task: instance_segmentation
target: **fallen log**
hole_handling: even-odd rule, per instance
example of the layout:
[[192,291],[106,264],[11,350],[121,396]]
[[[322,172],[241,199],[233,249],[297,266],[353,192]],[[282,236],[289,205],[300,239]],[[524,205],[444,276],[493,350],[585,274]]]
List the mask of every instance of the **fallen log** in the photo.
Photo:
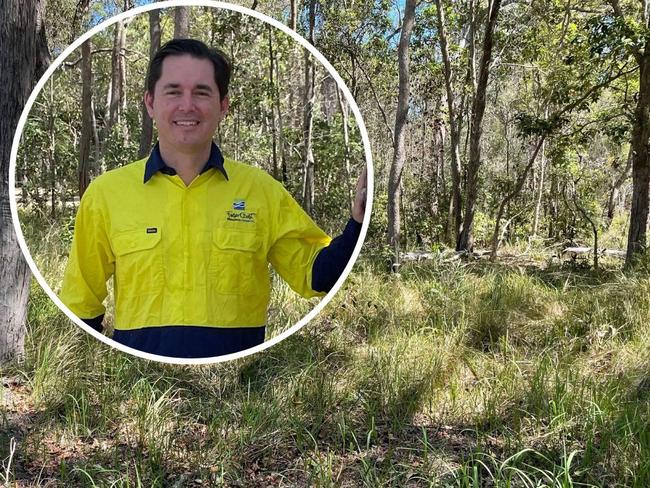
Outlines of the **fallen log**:
[[[593,247],[567,247],[561,251],[560,258],[567,257],[575,260],[578,257],[584,255],[586,257],[593,253]],[[624,250],[610,249],[602,248],[598,250],[599,256],[605,256],[618,258],[625,259],[626,253]]]

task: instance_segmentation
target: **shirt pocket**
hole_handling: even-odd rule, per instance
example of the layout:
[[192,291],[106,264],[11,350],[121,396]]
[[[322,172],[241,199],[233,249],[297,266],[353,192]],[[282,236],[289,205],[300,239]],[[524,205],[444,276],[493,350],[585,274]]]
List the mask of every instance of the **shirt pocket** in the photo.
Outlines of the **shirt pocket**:
[[245,229],[219,228],[213,232],[209,271],[210,288],[221,294],[244,295],[255,294],[258,287],[258,275],[265,269],[265,260],[261,254],[261,238],[254,229]]
[[121,232],[114,235],[111,242],[116,261],[115,277],[116,281],[115,287],[118,294],[125,296],[134,296],[154,294],[160,292],[164,286],[164,276],[163,255],[161,241],[161,230],[159,227],[155,233],[149,233],[144,229]]

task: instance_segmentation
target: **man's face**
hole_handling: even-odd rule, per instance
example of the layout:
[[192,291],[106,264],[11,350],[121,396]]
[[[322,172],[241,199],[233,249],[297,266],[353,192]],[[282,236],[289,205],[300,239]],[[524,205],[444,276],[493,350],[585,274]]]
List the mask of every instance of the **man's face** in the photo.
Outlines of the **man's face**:
[[215,82],[213,64],[207,59],[200,59],[187,55],[165,57],[162,63],[161,76],[155,86],[154,93],[146,92],[144,98],[149,115],[156,123],[161,144],[170,145],[179,151],[190,152],[203,150],[210,145],[218,125],[225,116],[229,105],[227,96],[220,100],[220,92]]

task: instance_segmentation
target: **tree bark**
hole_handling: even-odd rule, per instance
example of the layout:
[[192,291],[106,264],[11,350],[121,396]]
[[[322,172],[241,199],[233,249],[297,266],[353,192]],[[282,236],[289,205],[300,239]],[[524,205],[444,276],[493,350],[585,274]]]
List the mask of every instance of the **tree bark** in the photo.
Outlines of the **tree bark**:
[[78,170],[79,186],[78,184],[80,198],[82,196],[90,182],[90,162],[91,146],[93,134],[92,95],[92,64],[91,41],[90,39],[82,44],[81,49],[82,63],[81,67],[82,83],[82,99],[81,103],[82,119],[82,124],[81,137],[79,145],[79,161]]
[[189,7],[184,6],[182,7],[175,7],[174,14],[174,39],[181,38],[189,38],[189,22],[190,14]]
[[106,136],[109,137],[113,126],[120,123],[125,97],[124,90],[125,68],[124,55],[126,40],[126,29],[123,21],[118,21],[115,25],[113,50],[112,55],[111,86],[109,108],[109,113]]
[[500,8],[501,0],[491,0],[483,42],[476,92],[472,104],[472,112],[469,149],[469,159],[467,169],[467,178],[465,208],[461,233],[458,241],[457,250],[472,251],[473,247],[473,240],[472,231],[476,202],[478,195],[478,179],[481,162],[481,153],[480,148],[482,133],[482,125],[486,102],[486,93],[492,55],[495,28]]
[[287,186],[289,182],[287,163],[287,154],[286,143],[284,135],[284,116],[281,108],[280,95],[278,87],[280,83],[280,74],[279,63],[275,62],[275,73],[276,85],[274,89],[274,105],[277,118],[279,141],[282,182]]
[[401,178],[406,157],[405,150],[405,132],[407,121],[410,86],[409,57],[409,44],[411,35],[415,22],[415,14],[416,0],[406,0],[403,20],[398,49],[398,65],[399,75],[398,98],[395,120],[393,157],[389,175],[388,190],[388,243],[393,249],[392,271],[397,271],[399,264],[401,216],[400,211],[401,189]]
[[[632,159],[632,201],[630,213],[630,222],[626,254],[626,267],[631,267],[646,250],[648,217],[650,201],[650,151],[648,146],[650,142],[650,40],[646,35],[642,48],[633,44],[626,47],[634,57],[639,67],[639,92],[633,118],[631,143]],[[647,10],[647,2],[644,1],[640,19],[633,19],[644,27],[646,31],[650,28],[650,16]],[[627,24],[623,9],[618,0],[609,0],[615,16]]]
[[48,111],[49,111],[48,124],[48,133],[49,145],[47,158],[48,162],[48,171],[50,183],[50,217],[53,222],[56,216],[56,190],[57,186],[56,155],[56,145],[55,122],[57,116],[54,101],[54,84],[53,79],[49,79],[49,85],[50,95]]
[[[138,154],[139,159],[146,157],[150,152],[153,136],[153,122],[147,111],[143,99],[141,102],[142,126]],[[149,60],[151,60],[161,45],[161,33],[159,11],[155,9],[149,11],[149,31],[150,37]]]
[[290,13],[289,26],[292,30],[296,31],[297,27],[297,0],[290,0]]
[[0,99],[0,167],[2,175],[2,185],[0,193],[0,284],[0,363],[21,359],[24,354],[24,336],[30,273],[19,248],[12,223],[9,200],[9,171],[10,155],[14,132],[24,105],[34,84],[50,63],[43,22],[44,14],[44,2],[36,0],[5,0],[0,11],[0,84],[3,88],[3,95]]
[[541,213],[541,209],[544,190],[545,176],[546,165],[545,150],[545,142],[541,148],[540,171],[537,192],[535,209],[533,222],[532,229],[532,235],[537,236],[539,228],[539,224]]
[[447,233],[450,244],[457,248],[457,242],[462,222],[462,190],[461,185],[460,134],[461,120],[460,115],[456,111],[455,93],[452,84],[453,76],[447,38],[444,7],[441,0],[436,0],[437,19],[439,36],[439,42],[443,61],[449,124],[450,142],[452,191],[449,208]]
[[[305,62],[304,85],[303,133],[303,151],[302,155],[303,165],[303,183],[302,200],[305,211],[311,215],[314,209],[314,178],[315,164],[313,152],[313,115],[315,96],[315,64],[309,52],[305,50],[304,58]],[[315,0],[310,0],[308,16],[309,18],[309,31],[308,40],[313,46],[314,42],[315,12]]]
[[632,199],[626,257],[626,266],[630,267],[645,250],[647,243],[647,229],[649,205],[650,167],[648,144],[650,140],[650,40],[645,44],[645,52],[638,56],[640,73],[638,101],[635,109],[631,143],[633,153],[632,160]]
[[344,144],[344,163],[348,196],[349,208],[351,211],[354,201],[354,193],[351,181],[350,152],[349,137],[349,116],[348,114],[349,108],[338,86],[336,86],[336,92],[337,100],[342,117]]
[[598,227],[594,221],[589,215],[587,211],[579,204],[578,199],[577,193],[574,187],[573,192],[573,202],[576,208],[588,222],[590,224],[592,231],[594,240],[593,249],[594,249],[593,256],[593,265],[595,270],[599,270],[599,262],[598,239],[599,236],[598,231]]
[[446,184],[444,170],[444,144],[446,133],[443,118],[436,117],[433,123],[432,160],[434,167],[433,177],[434,179],[434,197],[431,202],[431,209],[432,217],[435,218],[439,213],[439,203],[442,199],[440,191],[446,189]]
[[632,164],[632,157],[633,155],[632,148],[630,147],[625,167],[616,180],[612,184],[608,198],[607,215],[608,226],[611,222],[615,213],[617,201],[619,197],[619,191],[621,187],[630,176],[630,171]]
[[272,149],[272,161],[273,175],[276,180],[280,180],[281,177],[280,172],[284,166],[284,161],[283,138],[282,129],[278,130],[278,125],[281,125],[281,111],[279,107],[279,96],[277,96],[277,81],[275,77],[276,69],[276,58],[273,46],[273,30],[271,26],[268,26],[269,71],[269,85],[271,101],[271,115]]

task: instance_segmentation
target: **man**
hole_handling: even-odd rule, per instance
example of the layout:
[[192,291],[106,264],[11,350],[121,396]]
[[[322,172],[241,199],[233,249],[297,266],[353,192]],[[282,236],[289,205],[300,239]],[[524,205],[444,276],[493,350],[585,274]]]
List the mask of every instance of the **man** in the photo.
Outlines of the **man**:
[[165,44],[150,62],[144,102],[158,129],[159,140],[149,157],[101,175],[86,189],[75,222],[75,232],[60,299],[78,316],[97,330],[102,330],[107,278],[114,276],[115,307],[114,340],[145,352],[174,357],[210,357],[247,349],[263,342],[270,291],[268,261],[296,292],[306,297],[323,295],[334,285],[348,261],[358,237],[365,207],[365,173],[359,181],[352,216],[342,236],[333,241],[319,229],[282,186],[268,174],[255,168],[224,158],[211,138],[228,111],[228,89],[231,67],[223,53],[192,39],[176,39]]

